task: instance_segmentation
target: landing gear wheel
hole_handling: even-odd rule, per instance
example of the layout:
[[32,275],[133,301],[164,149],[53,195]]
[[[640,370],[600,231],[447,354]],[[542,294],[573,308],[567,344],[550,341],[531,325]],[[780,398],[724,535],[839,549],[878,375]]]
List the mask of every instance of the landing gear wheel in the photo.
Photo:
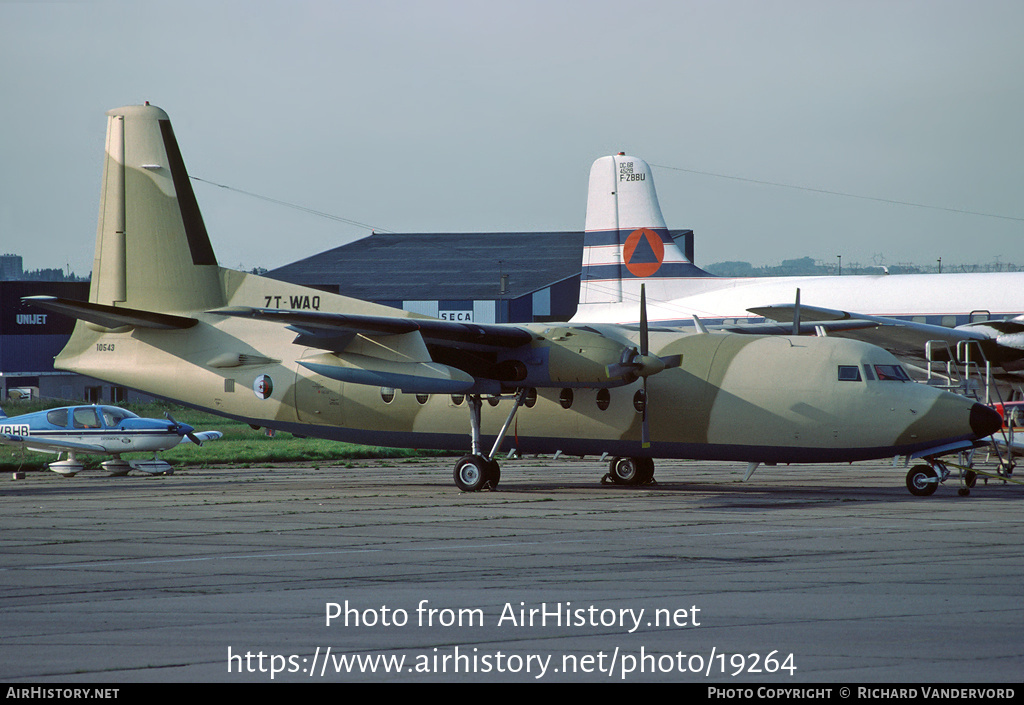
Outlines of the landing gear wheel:
[[653,483],[654,472],[655,470],[653,458],[638,458],[636,461],[641,471],[640,484],[646,484]]
[[500,467],[497,461],[492,459],[492,460],[488,462],[486,483],[487,482],[489,489],[494,490],[500,482],[501,474]]
[[614,484],[629,485],[638,485],[648,483],[653,479],[654,469],[653,459],[645,458],[614,457],[609,464],[609,476]]
[[927,465],[918,465],[911,468],[906,477],[906,484],[909,491],[916,496],[928,496],[934,493],[938,486],[938,475],[936,471]]
[[489,461],[478,455],[469,455],[459,459],[455,466],[454,473],[455,484],[464,492],[473,492],[488,488],[494,489],[500,480],[500,469],[497,462],[493,460]]

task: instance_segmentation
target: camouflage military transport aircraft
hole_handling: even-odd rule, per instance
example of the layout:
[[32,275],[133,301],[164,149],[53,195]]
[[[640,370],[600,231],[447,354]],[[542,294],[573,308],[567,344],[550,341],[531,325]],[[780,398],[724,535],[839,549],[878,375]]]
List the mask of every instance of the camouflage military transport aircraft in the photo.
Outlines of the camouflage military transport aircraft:
[[[32,303],[80,319],[71,338],[55,365],[256,425],[307,436],[402,447],[469,450],[454,466],[455,483],[464,491],[496,487],[500,474],[495,455],[512,445],[522,453],[608,454],[611,479],[623,485],[651,481],[655,458],[717,459],[755,463],[851,461],[907,454],[930,455],[964,447],[1000,428],[999,414],[968,399],[904,380],[897,360],[887,351],[861,342],[829,338],[683,333],[640,325],[511,324],[495,325],[443,321],[228,269],[218,267],[167,113],[149,104],[110,110],[95,260],[89,303],[38,297]],[[934,489],[934,474],[916,481]]]

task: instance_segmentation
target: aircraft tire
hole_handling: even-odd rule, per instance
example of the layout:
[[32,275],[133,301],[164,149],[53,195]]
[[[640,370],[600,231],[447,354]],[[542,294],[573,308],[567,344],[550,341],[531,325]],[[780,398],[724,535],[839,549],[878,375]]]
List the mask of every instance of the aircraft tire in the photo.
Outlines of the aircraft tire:
[[936,491],[938,484],[936,480],[938,476],[935,470],[926,465],[916,465],[907,473],[906,480],[906,484],[909,491],[916,496],[929,496]]
[[977,479],[977,474],[973,471],[967,471],[964,475],[964,483],[967,488],[975,488]]
[[640,484],[647,484],[653,481],[655,469],[653,458],[638,458],[636,460],[640,468],[641,472]]
[[615,457],[609,462],[609,474],[614,484],[627,485],[638,485],[648,481],[653,477],[653,461],[645,458]]
[[488,461],[477,455],[470,455],[461,457],[456,463],[453,474],[456,485],[464,492],[472,492],[481,490],[487,487],[494,488],[500,479],[500,469],[496,461]]
[[500,466],[496,460],[493,459],[487,462],[486,479],[485,489],[495,490],[500,481],[501,477]]

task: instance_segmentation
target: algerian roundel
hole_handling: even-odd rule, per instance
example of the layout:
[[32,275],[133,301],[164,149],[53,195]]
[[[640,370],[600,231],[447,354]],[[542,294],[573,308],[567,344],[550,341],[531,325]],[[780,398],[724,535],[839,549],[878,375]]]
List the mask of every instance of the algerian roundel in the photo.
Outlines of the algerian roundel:
[[652,230],[648,228],[640,228],[632,232],[625,241],[623,252],[623,259],[629,272],[638,277],[650,277],[660,268],[664,258],[664,244],[659,236]]

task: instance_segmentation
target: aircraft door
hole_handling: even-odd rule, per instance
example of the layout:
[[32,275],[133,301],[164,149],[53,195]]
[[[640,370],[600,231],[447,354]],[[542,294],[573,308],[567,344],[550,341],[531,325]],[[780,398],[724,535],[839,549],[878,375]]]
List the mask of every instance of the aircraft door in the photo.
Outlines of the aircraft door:
[[[343,403],[344,383],[324,377],[298,365],[296,369],[295,388],[295,403],[297,420],[302,423],[333,425],[344,425]],[[317,353],[321,351],[307,350],[306,353]]]

